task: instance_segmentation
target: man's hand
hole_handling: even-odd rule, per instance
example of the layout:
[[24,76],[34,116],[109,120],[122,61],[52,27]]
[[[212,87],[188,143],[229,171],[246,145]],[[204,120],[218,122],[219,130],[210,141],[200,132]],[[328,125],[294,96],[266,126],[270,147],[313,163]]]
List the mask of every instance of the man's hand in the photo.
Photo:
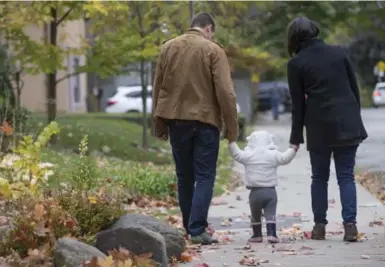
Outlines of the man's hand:
[[157,137],[159,140],[166,141],[168,140],[168,134],[166,133],[163,134]]
[[300,146],[298,145],[290,144],[291,149],[292,148],[297,152],[298,151]]

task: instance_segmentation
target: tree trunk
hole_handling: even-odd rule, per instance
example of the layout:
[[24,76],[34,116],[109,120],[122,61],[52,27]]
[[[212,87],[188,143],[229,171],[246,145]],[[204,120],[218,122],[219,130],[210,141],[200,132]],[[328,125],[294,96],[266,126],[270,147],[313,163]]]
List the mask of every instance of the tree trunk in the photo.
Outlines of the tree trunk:
[[148,93],[147,88],[147,83],[148,83],[146,75],[145,61],[141,59],[140,68],[140,73],[142,89],[142,103],[143,107],[142,116],[142,127],[143,125],[142,131],[143,129],[142,136],[142,147],[147,151],[149,146],[148,141],[148,130],[147,109],[147,97]]
[[194,3],[193,1],[189,1],[189,8],[190,22],[191,24],[191,21],[194,15]]
[[[50,71],[52,72],[46,74],[47,89],[46,93],[47,101],[47,112],[48,124],[56,119],[56,108],[57,110],[56,101],[56,77],[57,73],[56,69]],[[52,20],[49,24],[46,33],[50,36],[46,36],[49,40],[49,44],[53,46],[57,45],[57,8],[51,8],[51,12]],[[52,136],[51,143],[56,143],[56,136]]]

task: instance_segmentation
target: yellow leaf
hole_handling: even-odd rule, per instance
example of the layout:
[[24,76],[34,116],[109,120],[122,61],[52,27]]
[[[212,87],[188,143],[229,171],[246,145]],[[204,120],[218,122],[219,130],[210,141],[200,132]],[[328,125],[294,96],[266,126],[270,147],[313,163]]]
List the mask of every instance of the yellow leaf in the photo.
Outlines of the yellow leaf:
[[261,82],[260,81],[260,78],[258,74],[254,73],[253,72],[252,76],[251,80],[252,78],[252,82],[257,83]]
[[94,196],[89,196],[88,199],[89,202],[93,204],[96,204],[97,202],[97,198]]
[[98,262],[98,263],[100,266],[101,267],[115,267],[114,261],[112,257],[113,256],[109,256],[105,259],[100,259],[99,257]]
[[3,178],[0,178],[0,195],[2,195],[7,198],[8,197],[12,195],[12,190],[10,186],[9,181]]
[[41,204],[36,204],[34,210],[34,215],[37,220],[39,220],[43,217],[45,213],[45,209],[43,205]]

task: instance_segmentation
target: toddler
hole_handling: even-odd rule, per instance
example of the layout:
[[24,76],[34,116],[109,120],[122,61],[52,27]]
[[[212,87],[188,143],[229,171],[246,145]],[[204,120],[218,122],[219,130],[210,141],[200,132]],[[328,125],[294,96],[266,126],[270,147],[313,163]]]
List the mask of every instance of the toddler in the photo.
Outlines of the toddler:
[[249,198],[249,202],[252,218],[251,223],[253,231],[253,235],[248,242],[255,242],[259,243],[263,241],[262,232],[262,222],[261,224],[262,211],[266,221],[267,238],[269,243],[277,243],[279,240],[276,231],[276,218],[277,196],[275,188],[277,184],[277,167],[280,165],[287,165],[295,156],[297,148],[291,147],[286,152],[280,152],[272,139],[272,135],[265,131],[256,131],[247,137],[248,144],[243,151],[238,146],[235,141],[229,144],[229,150],[234,160],[245,166],[245,182],[246,188],[250,190]]

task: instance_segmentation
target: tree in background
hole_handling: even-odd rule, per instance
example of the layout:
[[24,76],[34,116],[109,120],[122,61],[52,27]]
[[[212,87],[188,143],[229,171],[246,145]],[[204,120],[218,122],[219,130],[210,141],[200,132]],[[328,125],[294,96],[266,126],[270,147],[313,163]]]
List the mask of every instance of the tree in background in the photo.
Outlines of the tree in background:
[[[167,20],[167,12],[164,12],[166,5],[171,5],[163,2],[144,2],[130,1],[128,2],[108,2],[104,4],[103,12],[95,5],[88,10],[88,15],[93,21],[91,30],[96,37],[93,52],[94,58],[90,58],[88,65],[88,71],[94,71],[101,65],[107,63],[104,61],[112,61],[107,64],[115,68],[109,68],[107,73],[101,73],[105,76],[132,71],[140,73],[140,77],[142,89],[142,101],[143,107],[142,118],[143,130],[142,147],[148,150],[148,109],[147,105],[148,93],[148,75],[153,62],[156,58],[159,52],[159,45],[168,37],[165,33],[169,31],[165,27]],[[138,67],[127,70],[128,65],[134,66],[137,62]]]

